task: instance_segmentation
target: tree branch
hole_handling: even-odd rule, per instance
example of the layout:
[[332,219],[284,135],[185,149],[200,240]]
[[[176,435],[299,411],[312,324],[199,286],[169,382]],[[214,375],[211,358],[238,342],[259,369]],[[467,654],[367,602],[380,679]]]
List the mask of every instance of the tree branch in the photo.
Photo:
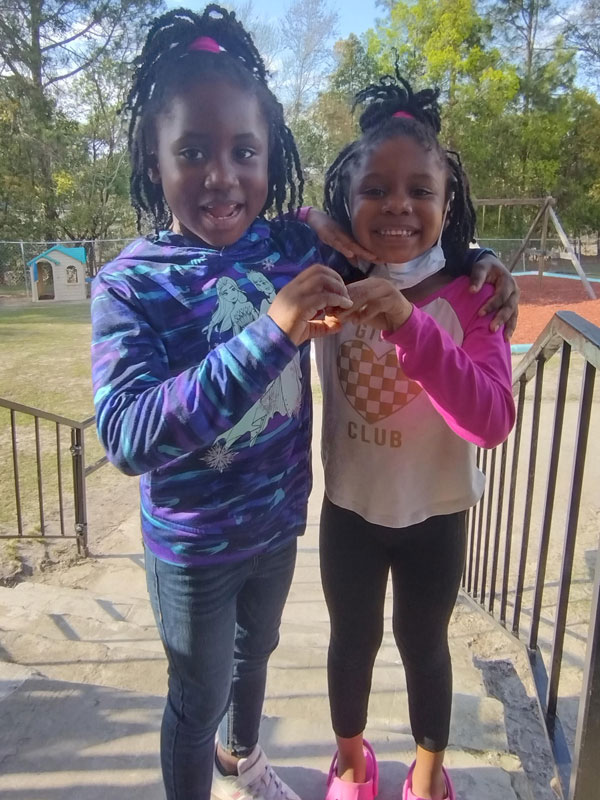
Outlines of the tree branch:
[[12,60],[10,56],[0,47],[0,56],[4,61],[11,71],[16,78],[25,85],[26,83],[23,78],[20,72]]
[[46,88],[62,80],[72,77],[84,69],[92,65],[107,50],[117,26],[116,22],[115,22],[103,45],[94,53],[92,57],[88,59],[77,67],[69,72],[55,76],[47,80],[43,85]]
[[25,38],[22,37],[14,28],[7,24],[2,16],[0,16],[0,29],[8,41],[13,45],[13,49],[25,51],[29,46]]
[[80,38],[89,32],[92,28],[98,24],[98,20],[94,18],[90,22],[86,27],[77,33],[70,37],[61,41],[57,42],[52,41],[52,44],[41,46],[41,52],[45,53],[57,47],[63,47]]

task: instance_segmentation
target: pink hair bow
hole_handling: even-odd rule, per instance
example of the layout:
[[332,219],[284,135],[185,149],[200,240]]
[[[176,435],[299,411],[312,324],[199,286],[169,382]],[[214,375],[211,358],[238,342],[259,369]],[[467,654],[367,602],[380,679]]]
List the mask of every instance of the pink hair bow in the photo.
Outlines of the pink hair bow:
[[206,36],[200,36],[193,41],[188,47],[188,51],[203,51],[215,53],[220,53],[221,49],[217,41],[210,37]]

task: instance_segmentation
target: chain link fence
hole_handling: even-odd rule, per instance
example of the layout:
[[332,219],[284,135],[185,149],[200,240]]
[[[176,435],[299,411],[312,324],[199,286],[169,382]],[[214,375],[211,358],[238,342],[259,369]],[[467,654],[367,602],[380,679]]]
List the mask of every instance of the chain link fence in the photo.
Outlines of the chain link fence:
[[[49,242],[41,241],[0,241],[0,296],[31,298],[30,270],[27,263],[56,245],[68,247],[84,247],[86,251],[86,275],[91,279],[97,272],[101,266],[114,258],[133,238],[122,238],[120,239],[105,239]],[[545,271],[553,273],[575,274],[573,266],[560,240],[547,238]],[[587,275],[600,278],[600,256],[597,243],[583,246],[580,241],[570,240]],[[479,240],[479,246],[493,248],[502,262],[509,266],[522,243],[522,239],[494,238],[484,237]],[[542,257],[541,239],[532,239],[521,256],[515,268],[515,273],[537,271]]]
[[[560,239],[546,238],[546,258],[544,269],[545,273],[570,274],[576,275],[575,269]],[[523,243],[523,239],[493,238],[483,237],[477,241],[481,247],[491,248],[505,265],[510,265]],[[571,239],[571,243],[587,276],[600,278],[600,256],[597,243],[582,245],[580,241]],[[541,239],[531,239],[514,268],[514,273],[538,271],[543,255],[541,244]]]

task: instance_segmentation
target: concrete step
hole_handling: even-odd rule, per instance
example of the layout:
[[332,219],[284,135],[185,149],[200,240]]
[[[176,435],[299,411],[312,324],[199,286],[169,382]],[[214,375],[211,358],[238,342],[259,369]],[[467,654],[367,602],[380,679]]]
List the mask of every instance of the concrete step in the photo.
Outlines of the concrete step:
[[125,644],[113,643],[109,646],[105,643],[49,639],[42,636],[16,631],[2,633],[0,644],[4,660],[26,667],[42,675],[56,680],[89,683],[120,689],[134,691],[144,689],[152,693],[160,694],[166,691],[166,660],[163,653],[146,650],[134,643]]
[[161,779],[157,744],[163,705],[162,697],[83,683],[57,681],[33,675],[19,675],[15,666],[0,663],[0,687],[10,684],[15,688],[0,699],[0,796],[5,800],[121,800],[125,797],[135,800],[163,800],[164,792]]
[[149,604],[147,594],[139,598],[123,593],[110,592],[105,595],[87,588],[72,588],[46,583],[28,581],[19,584],[13,588],[0,587],[0,605],[15,610],[22,609],[29,613],[39,611],[58,615],[69,614],[95,619],[100,622],[125,621],[144,626],[154,626],[154,620]]
[[131,691],[143,690],[160,695],[166,688],[166,661],[148,601],[132,601],[124,596],[97,597],[81,589],[73,589],[29,581],[11,589],[0,588],[0,645],[3,659],[26,667],[55,680],[82,682]]
[[0,660],[0,703],[7,698],[14,692],[19,689],[24,682],[35,675],[35,671],[18,664],[9,663]]
[[124,619],[118,619],[112,614],[106,614],[104,619],[80,615],[78,608],[71,612],[41,611],[33,607],[29,611],[20,607],[6,607],[0,603],[0,614],[1,626],[4,631],[18,631],[61,641],[93,641],[109,645],[130,642],[140,643],[145,649],[159,652],[162,648],[154,623],[141,625]]
[[[153,800],[164,797],[160,779],[157,746],[163,703],[163,697],[90,684],[51,680],[20,671],[10,664],[0,667],[0,687],[9,681],[14,688],[0,703],[0,761],[3,767],[0,777],[0,796],[11,799],[46,800],[119,800],[125,796],[141,800]],[[323,796],[332,746],[330,736],[322,724],[323,697],[311,717],[291,705],[277,709],[268,699],[261,731],[261,741],[281,775],[306,800]],[[459,796],[465,800],[484,797],[488,800],[533,800],[517,758],[496,748],[467,750],[463,741],[456,743],[451,742],[447,758]],[[413,754],[410,733],[372,722],[367,733],[378,754],[381,778],[380,800],[397,798]]]

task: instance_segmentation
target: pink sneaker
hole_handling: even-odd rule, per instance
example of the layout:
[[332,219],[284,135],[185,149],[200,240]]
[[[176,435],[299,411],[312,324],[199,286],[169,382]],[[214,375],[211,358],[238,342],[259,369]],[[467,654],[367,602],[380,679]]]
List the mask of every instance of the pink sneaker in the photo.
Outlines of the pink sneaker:
[[[414,794],[412,790],[412,776],[416,763],[414,760],[409,770],[403,787],[402,800],[424,800]],[[446,794],[444,800],[456,800],[456,797],[453,785],[448,772],[443,766],[442,770],[446,785]]]
[[363,744],[366,760],[366,781],[362,783],[343,781],[337,776],[337,769],[338,753],[334,754],[327,781],[327,792],[324,800],[374,800],[378,792],[378,768],[376,759],[373,749],[367,741],[363,739]]

